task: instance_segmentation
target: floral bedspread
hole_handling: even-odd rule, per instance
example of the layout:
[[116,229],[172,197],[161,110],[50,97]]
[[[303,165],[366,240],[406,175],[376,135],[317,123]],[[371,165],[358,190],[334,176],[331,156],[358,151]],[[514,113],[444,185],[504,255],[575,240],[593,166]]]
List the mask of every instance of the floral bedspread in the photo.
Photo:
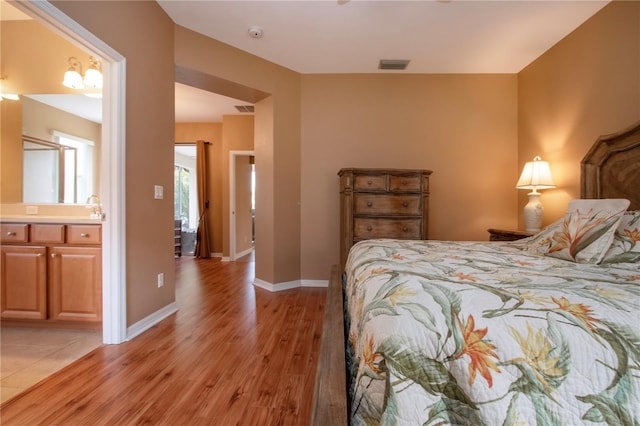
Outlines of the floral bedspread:
[[345,290],[350,361],[351,425],[439,425],[450,424],[489,425],[578,425],[583,424],[640,425],[640,264],[591,265],[524,253],[515,242],[467,242],[368,240],[354,245],[347,262]]

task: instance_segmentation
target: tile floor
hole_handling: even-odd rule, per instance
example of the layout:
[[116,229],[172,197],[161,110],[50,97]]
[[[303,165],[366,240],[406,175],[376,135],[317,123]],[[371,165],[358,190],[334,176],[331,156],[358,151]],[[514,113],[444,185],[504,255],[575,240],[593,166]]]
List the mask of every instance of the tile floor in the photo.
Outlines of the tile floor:
[[1,327],[0,332],[0,373],[1,403],[22,392],[38,382],[91,351],[102,344],[102,338],[101,331],[45,329],[36,329],[20,327]]

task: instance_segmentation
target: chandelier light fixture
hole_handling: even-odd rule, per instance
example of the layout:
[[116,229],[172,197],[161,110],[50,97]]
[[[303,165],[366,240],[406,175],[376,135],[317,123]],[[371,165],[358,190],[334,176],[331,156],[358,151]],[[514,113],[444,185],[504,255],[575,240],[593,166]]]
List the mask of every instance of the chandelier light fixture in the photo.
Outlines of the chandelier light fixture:
[[62,84],[67,87],[78,90],[81,90],[86,88],[93,89],[101,89],[103,85],[103,79],[100,62],[92,56],[89,56],[89,66],[84,76],[82,75],[83,71],[82,63],[75,57],[69,57],[68,60],[69,67],[65,73]]

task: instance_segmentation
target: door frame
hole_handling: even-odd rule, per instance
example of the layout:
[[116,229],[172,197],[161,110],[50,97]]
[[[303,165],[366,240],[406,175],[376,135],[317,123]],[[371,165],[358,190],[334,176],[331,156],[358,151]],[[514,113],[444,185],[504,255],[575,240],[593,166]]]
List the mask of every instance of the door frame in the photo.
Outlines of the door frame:
[[236,157],[241,156],[255,156],[255,151],[244,151],[240,150],[236,151],[229,151],[229,260],[232,261],[236,260],[237,256],[236,249],[236,218],[235,214],[236,196],[236,179],[235,172],[236,174],[235,165]]
[[117,344],[126,341],[126,313],[125,186],[125,130],[126,58],[47,1],[29,0],[24,2],[13,2],[12,4],[69,41],[101,58],[104,79],[103,98],[103,110],[100,176],[101,184],[100,192],[105,214],[102,224],[102,299],[103,307],[102,332],[103,344]]

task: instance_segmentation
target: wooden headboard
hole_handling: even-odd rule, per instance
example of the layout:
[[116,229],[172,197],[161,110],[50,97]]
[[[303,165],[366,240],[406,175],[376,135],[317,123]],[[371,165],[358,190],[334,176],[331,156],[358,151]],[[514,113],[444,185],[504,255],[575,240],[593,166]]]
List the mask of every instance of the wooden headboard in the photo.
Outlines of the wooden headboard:
[[640,122],[627,129],[615,134],[602,136],[598,139],[581,162],[581,198],[625,198],[631,201],[629,210],[640,210]]

